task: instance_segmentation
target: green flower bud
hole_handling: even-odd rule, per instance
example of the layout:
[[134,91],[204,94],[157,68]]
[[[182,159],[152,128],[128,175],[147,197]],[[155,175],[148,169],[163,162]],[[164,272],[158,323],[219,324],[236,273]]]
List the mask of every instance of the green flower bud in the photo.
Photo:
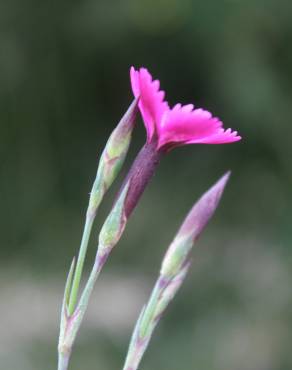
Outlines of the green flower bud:
[[113,248],[116,245],[122,234],[126,225],[127,219],[125,213],[125,200],[127,196],[129,185],[129,183],[127,183],[119,197],[115,203],[100,232],[99,237],[99,243],[98,252],[100,253],[107,252]]
[[97,209],[104,195],[111,185],[117,176],[124,162],[130,143],[135,122],[135,118],[137,113],[137,109],[138,99],[135,99],[115,129],[110,136],[100,159],[96,178],[94,182],[90,197],[88,212],[87,211],[89,217],[94,217]]

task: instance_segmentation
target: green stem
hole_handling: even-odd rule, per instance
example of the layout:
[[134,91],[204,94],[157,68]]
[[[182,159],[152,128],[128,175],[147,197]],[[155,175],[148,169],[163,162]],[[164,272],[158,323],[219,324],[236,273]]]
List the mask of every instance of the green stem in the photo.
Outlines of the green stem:
[[69,360],[70,356],[69,352],[68,354],[60,353],[59,352],[58,361],[58,370],[67,370],[68,368]]
[[64,337],[61,338],[58,350],[59,352],[58,370],[67,370],[72,349],[76,336],[82,322],[87,306],[97,278],[103,266],[107,259],[108,254],[100,255],[98,252],[91,272],[85,287],[84,291],[83,291],[76,309],[76,315],[70,318],[71,322],[67,322],[65,331],[64,332]]
[[153,322],[153,317],[156,310],[159,299],[160,296],[163,290],[163,288],[160,283],[160,280],[158,279],[152,291],[151,296],[146,307],[142,317],[139,325],[140,327],[139,333],[139,337],[143,339],[147,334],[148,330],[149,330],[151,325]]
[[[98,249],[95,261],[87,282],[80,298],[78,305],[78,310],[82,313],[82,317],[83,317],[93,290],[96,281],[108,257],[109,253],[110,252],[101,254],[98,247]],[[82,319],[81,317],[80,322]]]
[[68,311],[69,309],[69,315],[72,315],[74,311],[76,304],[78,295],[79,287],[83,269],[85,257],[86,255],[89,239],[92,227],[94,220],[95,217],[88,215],[87,215],[85,224],[83,234],[79,251],[78,258],[74,275],[69,302]]
[[141,360],[150,340],[153,331],[156,324],[156,312],[159,301],[165,287],[160,276],[153,289],[149,300],[145,308],[141,313],[139,318],[136,324],[130,344],[127,355],[123,370],[137,370]]

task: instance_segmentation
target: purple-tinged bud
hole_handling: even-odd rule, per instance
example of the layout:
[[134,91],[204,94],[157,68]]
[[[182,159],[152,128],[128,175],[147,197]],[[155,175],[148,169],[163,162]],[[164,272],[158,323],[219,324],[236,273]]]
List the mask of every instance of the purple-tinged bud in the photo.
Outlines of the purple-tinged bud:
[[183,237],[187,236],[192,238],[194,242],[199,236],[213,215],[218,205],[227,182],[230,176],[230,172],[228,172],[218,180],[199,200],[193,207],[187,216],[178,233],[176,237]]
[[112,133],[106,145],[107,154],[110,158],[114,158],[120,156],[125,150],[125,146],[128,147],[129,141],[129,136],[131,136],[133,129],[135,125],[135,120],[138,110],[138,103],[139,99],[136,98],[131,104],[126,112]]
[[229,171],[199,199],[190,211],[170,246],[162,263],[161,271],[161,275],[168,278],[172,278],[178,274],[185,262],[195,241],[196,241],[207,224],[212,217],[218,205],[225,187],[230,175]]
[[89,205],[87,213],[89,217],[94,217],[97,209],[104,195],[111,185],[118,174],[124,162],[130,143],[133,129],[135,125],[135,120],[138,109],[138,99],[135,99],[130,106],[110,136],[104,149],[100,159],[96,178],[94,182],[90,197]]

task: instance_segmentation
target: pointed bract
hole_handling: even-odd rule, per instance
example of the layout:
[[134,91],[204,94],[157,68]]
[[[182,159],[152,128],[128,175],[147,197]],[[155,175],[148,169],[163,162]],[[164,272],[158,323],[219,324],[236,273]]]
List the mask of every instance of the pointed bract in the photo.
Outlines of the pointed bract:
[[75,257],[74,257],[70,266],[69,272],[67,276],[64,292],[62,307],[61,313],[60,330],[59,343],[62,344],[62,342],[64,335],[66,327],[67,315],[67,308],[69,301],[70,292],[71,288],[73,274],[75,266]]

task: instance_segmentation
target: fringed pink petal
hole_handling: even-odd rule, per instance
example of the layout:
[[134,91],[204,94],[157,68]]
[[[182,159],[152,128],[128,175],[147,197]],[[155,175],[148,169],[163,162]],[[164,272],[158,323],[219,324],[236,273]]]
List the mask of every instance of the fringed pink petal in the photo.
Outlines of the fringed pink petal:
[[164,148],[168,150],[173,147],[186,144],[197,143],[214,144],[229,143],[240,140],[241,136],[237,136],[237,132],[233,132],[229,129],[224,131],[222,122],[217,118],[212,116],[210,112],[202,109],[194,109],[192,104],[181,106],[180,104],[176,104],[172,109],[164,113],[164,115],[161,121],[161,125],[158,127],[159,131],[159,148]]
[[161,122],[161,119],[165,111],[169,109],[168,104],[164,100],[165,92],[159,90],[160,84],[158,80],[153,80],[148,70],[144,68],[140,68],[139,70],[135,70],[134,67],[131,67],[130,72],[131,83],[133,92],[135,97],[139,97],[139,107],[143,118],[147,133],[147,141],[150,142],[156,130],[157,125]]
[[232,143],[241,140],[241,136],[238,135],[237,131],[232,131],[230,128],[226,130],[222,129],[212,135],[209,136],[198,140],[197,139],[188,141],[184,144],[195,144],[193,143],[202,144],[219,144]]

